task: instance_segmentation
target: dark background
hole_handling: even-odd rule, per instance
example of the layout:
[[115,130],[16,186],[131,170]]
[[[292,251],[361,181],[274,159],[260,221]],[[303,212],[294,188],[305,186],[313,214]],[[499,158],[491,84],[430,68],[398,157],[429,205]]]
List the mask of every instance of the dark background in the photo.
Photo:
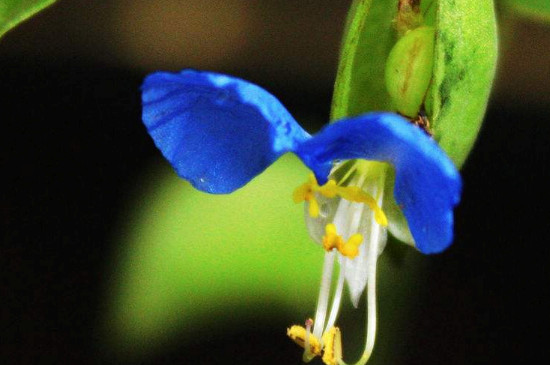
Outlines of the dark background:
[[[101,334],[95,326],[101,313],[107,261],[112,253],[111,238],[130,190],[147,166],[161,160],[140,122],[139,86],[145,74],[155,69],[205,68],[235,74],[268,87],[291,110],[316,117],[320,124],[308,126],[311,132],[327,121],[341,30],[348,3],[328,2],[265,1],[261,5],[245,6],[239,1],[206,1],[200,5],[166,0],[153,7],[144,1],[117,1],[109,2],[62,1],[6,35],[0,42],[0,101],[2,116],[3,203],[2,208],[3,234],[0,289],[1,316],[0,357],[8,363],[96,363],[117,361],[101,345]],[[463,201],[456,211],[456,239],[452,247],[442,255],[429,257],[429,288],[421,297],[420,313],[412,320],[404,364],[531,362],[546,352],[543,321],[547,318],[549,223],[547,196],[550,158],[550,27],[519,19],[501,12],[500,17],[502,44],[497,82],[479,139],[463,170],[464,186]],[[271,338],[269,325],[264,333],[232,331],[161,352],[142,362],[149,364],[189,362],[206,363],[300,363],[296,348],[284,338]],[[147,12],[166,11],[166,24],[147,20]]]

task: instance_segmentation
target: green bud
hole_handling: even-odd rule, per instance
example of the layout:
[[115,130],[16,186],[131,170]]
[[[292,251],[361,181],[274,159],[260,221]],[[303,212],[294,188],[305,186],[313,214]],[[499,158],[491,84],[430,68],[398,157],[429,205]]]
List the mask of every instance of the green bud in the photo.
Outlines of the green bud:
[[398,112],[411,118],[416,118],[424,101],[432,76],[434,53],[434,42],[435,32],[433,27],[423,26],[407,32],[394,46],[390,53],[386,63],[385,74],[386,87],[395,108]]

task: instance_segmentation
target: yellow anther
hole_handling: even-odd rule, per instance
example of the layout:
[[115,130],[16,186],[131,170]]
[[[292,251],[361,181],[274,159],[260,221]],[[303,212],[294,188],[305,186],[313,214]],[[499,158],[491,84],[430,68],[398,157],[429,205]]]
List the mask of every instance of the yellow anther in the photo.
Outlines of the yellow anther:
[[327,224],[325,228],[326,235],[337,235],[337,230],[335,224],[331,223],[329,224]]
[[295,203],[299,203],[305,200],[307,200],[311,193],[312,193],[310,184],[308,182],[301,185],[293,191],[293,200]]
[[314,218],[316,218],[319,216],[320,210],[317,200],[313,197],[309,199],[309,215]]
[[359,253],[359,247],[363,240],[363,236],[362,235],[357,233],[351,236],[347,243],[346,243],[339,248],[340,253],[345,256],[351,258],[355,258]]
[[323,236],[323,246],[326,251],[329,251],[335,248],[344,256],[350,258],[354,258],[358,255],[359,251],[359,247],[363,241],[363,237],[361,234],[357,233],[351,236],[347,242],[344,242],[342,236],[338,235],[336,230],[336,226],[332,223],[326,225],[325,230],[325,236]]
[[[308,352],[307,357],[308,361],[317,356],[322,356],[323,362],[327,365],[339,365],[342,359],[342,354],[341,333],[338,327],[333,327],[322,335],[322,342],[318,339],[305,328],[298,325],[294,325],[287,329],[287,336],[291,338],[296,343]],[[308,349],[306,347],[306,336],[309,343]]]
[[303,201],[309,202],[309,213],[312,218],[317,218],[320,212],[319,205],[317,201],[315,196],[315,192],[319,190],[319,186],[313,173],[309,175],[309,181],[296,188],[293,194],[293,199],[295,203],[299,203]]
[[341,333],[338,327],[332,327],[329,331],[325,332],[322,337],[322,341],[324,345],[324,351],[322,359],[326,365],[335,365],[339,364],[342,358],[342,354]]
[[339,187],[334,180],[328,180],[326,184],[318,188],[319,193],[328,198],[333,198],[338,195]]
[[366,204],[374,213],[374,217],[377,223],[383,226],[387,226],[388,222],[385,214],[374,198],[356,186],[340,186],[333,180],[328,180],[326,184],[319,186],[314,174],[310,174],[308,181],[294,190],[293,197],[294,203],[299,203],[303,201],[309,202],[309,213],[311,217],[316,218],[319,216],[320,208],[314,193],[318,193],[328,198],[333,198],[338,196],[349,201]]
[[326,225],[325,230],[325,235],[323,238],[323,246],[326,251],[329,251],[335,248],[339,250],[339,247],[342,247],[343,243],[343,241],[342,237],[337,234],[336,227],[334,224],[331,223]]
[[[287,329],[287,336],[291,338],[294,342],[303,348],[307,347],[306,346],[306,338],[307,332],[305,328],[298,325],[294,325]],[[317,356],[321,356],[322,354],[320,341],[312,334],[310,332],[308,337],[309,347],[309,351],[312,355]]]

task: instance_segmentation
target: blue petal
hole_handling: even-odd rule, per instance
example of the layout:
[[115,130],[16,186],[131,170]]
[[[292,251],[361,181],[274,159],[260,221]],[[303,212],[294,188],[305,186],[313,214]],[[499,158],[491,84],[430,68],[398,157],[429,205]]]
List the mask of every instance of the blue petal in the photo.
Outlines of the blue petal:
[[159,72],[149,75],[142,86],[143,120],[156,145],[181,177],[191,182],[195,188],[211,193],[229,193],[241,187],[265,169],[283,153],[294,150],[297,144],[311,137],[297,123],[281,103],[272,95],[260,87],[239,79],[215,73],[184,70],[178,74]]
[[435,253],[443,251],[451,244],[453,236],[453,207],[460,201],[461,187],[461,179],[454,165],[436,143],[422,131],[400,116],[389,113],[372,113],[334,123],[326,127],[311,139],[299,146],[296,152],[302,159],[316,174],[322,184],[325,180],[330,167],[330,162],[336,159],[362,159],[384,161],[392,164],[396,171],[394,193],[396,201],[403,210],[418,249],[424,253]]

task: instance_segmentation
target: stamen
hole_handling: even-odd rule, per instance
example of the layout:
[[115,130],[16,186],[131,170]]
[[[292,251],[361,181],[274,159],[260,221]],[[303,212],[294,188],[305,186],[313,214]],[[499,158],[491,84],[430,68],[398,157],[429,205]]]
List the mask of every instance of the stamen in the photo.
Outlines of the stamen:
[[313,173],[309,175],[309,181],[296,188],[293,194],[293,200],[295,203],[299,203],[303,201],[309,202],[309,213],[311,217],[317,218],[320,212],[319,205],[315,197],[315,192],[319,190],[319,186]]
[[328,180],[326,184],[318,188],[319,193],[328,198],[333,198],[338,195],[340,187],[337,185],[335,181],[331,179],[332,180]]
[[374,213],[374,217],[377,223],[383,226],[387,226],[388,222],[385,214],[374,198],[357,186],[339,186],[334,180],[330,180],[322,186],[319,186],[314,174],[310,174],[309,181],[296,188],[293,194],[293,199],[295,203],[299,203],[303,201],[309,202],[309,212],[310,216],[316,218],[320,212],[319,205],[315,197],[316,192],[328,198],[333,198],[337,196],[349,201],[366,204]]
[[306,182],[295,189],[293,193],[293,200],[295,203],[299,203],[307,199],[312,190],[309,182]]
[[[371,230],[368,261],[367,262],[368,279],[367,286],[367,335],[365,349],[362,357],[357,365],[363,365],[367,363],[372,353],[374,346],[376,334],[377,322],[376,282],[377,265],[380,236],[381,234],[381,226],[373,223],[371,226]],[[378,203],[381,204],[383,197],[383,191],[378,191]],[[385,176],[381,175],[378,186],[383,186],[384,182]]]
[[[337,327],[331,327],[331,329],[323,334],[322,341],[326,344],[322,348],[321,343],[310,331],[312,320],[308,319],[306,322],[306,329],[303,327],[298,325],[294,325],[287,329],[287,335],[296,343],[300,346],[305,348],[303,359],[304,362],[310,362],[315,356],[322,356],[323,362],[327,365],[337,365],[341,363],[342,356],[341,333]],[[308,346],[308,340],[310,344]]]
[[309,341],[311,333],[311,328],[313,321],[311,318],[307,319],[305,323],[306,327],[305,343],[304,344],[305,353],[309,353],[310,351],[310,343]]
[[308,362],[314,357],[320,355],[316,352],[320,352],[322,348],[322,344],[319,344],[319,347],[314,349],[315,352],[312,352],[312,348],[310,345],[310,338],[313,339],[317,340],[316,338],[312,336],[311,332],[311,328],[313,324],[313,320],[310,318],[308,318],[305,323],[306,327],[305,345],[304,347],[303,360],[304,362]]
[[330,223],[326,225],[325,230],[326,234],[323,238],[323,246],[326,251],[330,251],[335,248],[344,256],[349,258],[353,258],[357,256],[359,252],[359,247],[363,240],[363,236],[359,233],[352,235],[348,241],[344,242],[343,237],[337,234],[335,223]]
[[[374,347],[377,323],[376,312],[376,269],[378,256],[385,242],[385,232],[382,227],[387,225],[387,219],[381,208],[385,173],[377,174],[373,176],[362,173],[358,175],[350,175],[343,186],[337,184],[333,178],[320,187],[312,173],[309,177],[309,181],[296,189],[293,196],[295,202],[305,201],[309,202],[308,211],[306,217],[311,234],[309,222],[313,222],[314,232],[312,236],[317,242],[321,243],[326,251],[323,267],[323,271],[314,324],[311,320],[306,321],[306,328],[295,326],[288,330],[288,335],[304,348],[303,361],[308,362],[316,356],[321,356],[324,363],[328,365],[346,365],[342,358],[341,333],[334,325],[337,318],[342,297],[344,282],[349,281],[354,303],[367,285],[367,327],[364,353],[355,365],[363,365],[369,360]],[[336,251],[341,254],[339,279],[336,284],[329,315],[328,310]],[[369,245],[359,250],[365,238],[357,231],[366,234]],[[320,215],[320,203],[323,204],[323,216],[318,219],[309,219]],[[352,260],[360,254],[360,260]],[[361,189],[364,185],[369,193]],[[344,181],[339,176],[338,181]],[[328,200],[336,197],[340,199]]]
[[[314,357],[322,354],[320,341],[307,330],[303,327],[298,325],[294,325],[287,329],[287,336],[291,338],[294,342],[305,349],[304,356],[304,360],[305,362],[306,352],[308,355],[308,362]],[[306,341],[307,343],[307,349],[306,346]]]
[[339,252],[344,256],[351,258],[355,258],[359,253],[359,247],[363,240],[363,236],[361,234],[357,233],[357,234],[352,235],[348,241],[339,248]]
[[331,327],[323,336],[322,340],[324,344],[324,353],[322,358],[323,362],[327,365],[338,365],[342,358],[341,333],[338,327]]
[[312,196],[309,200],[309,215],[314,218],[316,218],[319,216],[320,210],[319,205],[313,194],[312,195]]
[[340,307],[343,290],[345,279],[346,260],[342,260],[340,267],[340,271],[338,281],[332,303],[329,318],[325,327],[324,332],[326,332],[333,327],[337,317]]
[[[378,256],[377,251],[374,247],[377,245],[371,244],[369,251],[369,259],[367,264],[368,268],[367,295],[367,333],[365,347],[364,351],[360,359],[352,365],[365,365],[371,357],[373,350],[375,341],[377,324],[376,303],[376,269]],[[348,365],[344,362],[340,361],[339,365]],[[371,237],[375,239],[378,234],[373,234]],[[374,230],[378,230],[379,226],[378,227]]]
[[375,341],[377,324],[376,281],[376,271],[378,255],[378,243],[380,232],[380,226],[373,224],[371,238],[372,240],[369,249],[369,255],[367,263],[368,278],[367,285],[367,335],[364,353],[357,365],[363,365],[367,363],[373,351]]
[[323,246],[326,251],[330,251],[335,248],[338,249],[342,244],[342,237],[337,234],[336,227],[334,224],[331,223],[326,225],[325,230],[325,235],[323,238]]

